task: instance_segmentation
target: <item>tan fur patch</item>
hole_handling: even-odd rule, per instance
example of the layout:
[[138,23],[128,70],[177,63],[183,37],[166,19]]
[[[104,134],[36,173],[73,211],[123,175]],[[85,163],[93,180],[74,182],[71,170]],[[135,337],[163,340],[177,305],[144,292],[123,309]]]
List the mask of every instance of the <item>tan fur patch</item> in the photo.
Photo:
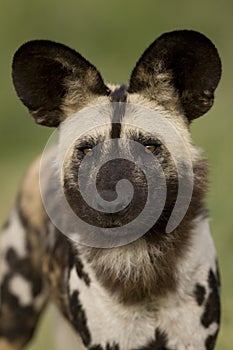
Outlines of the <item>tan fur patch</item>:
[[46,278],[50,292],[50,296],[52,297],[53,301],[58,307],[59,311],[60,309],[67,318],[69,312],[68,299],[67,284],[63,282],[66,280],[66,275],[68,272],[69,260],[71,252],[69,250],[69,246],[68,241],[60,232],[56,231],[55,233],[56,237],[56,245],[52,251],[48,251],[44,254],[42,266],[43,274]]
[[[80,86],[80,82],[78,81],[68,81],[67,84],[69,87],[69,92],[66,96],[62,102],[62,104],[61,108],[65,116],[68,117],[76,113],[82,109],[82,108],[87,107],[93,105],[104,104],[109,102],[109,97],[107,96],[101,96],[93,95],[88,87],[88,86],[85,87],[85,91],[83,92],[84,86]],[[78,93],[78,91],[82,91],[82,93]],[[87,74],[87,78],[88,76],[90,74]]]
[[180,106],[178,93],[176,92],[172,83],[172,71],[164,71],[163,66],[162,68],[162,63],[159,62],[156,69],[155,67],[156,74],[150,75],[141,67],[139,65],[137,73],[141,81],[147,81],[147,87],[140,93],[145,96],[157,102],[167,110],[170,111],[176,110],[180,110]]
[[40,231],[43,225],[44,219],[44,215],[45,215],[42,203],[41,198],[39,183],[39,174],[40,158],[38,158],[32,165],[26,175],[23,181],[21,189],[20,202],[20,207],[25,217],[27,217],[34,228]]
[[23,348],[17,344],[14,345],[9,343],[9,342],[3,339],[0,339],[0,349],[3,350],[19,350]]

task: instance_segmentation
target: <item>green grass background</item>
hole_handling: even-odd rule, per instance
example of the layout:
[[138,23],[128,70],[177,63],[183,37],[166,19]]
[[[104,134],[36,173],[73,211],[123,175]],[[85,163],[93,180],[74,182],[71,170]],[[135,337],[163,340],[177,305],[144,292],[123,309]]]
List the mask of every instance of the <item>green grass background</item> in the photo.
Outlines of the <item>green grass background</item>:
[[[128,0],[88,1],[74,0],[58,1],[52,0],[28,1],[0,0],[0,197],[0,223],[4,221],[13,202],[20,181],[27,167],[37,154],[42,151],[51,130],[35,125],[25,109],[17,99],[11,81],[11,63],[14,52],[23,43],[28,40],[42,38],[62,42],[74,48],[96,65],[107,82],[127,82],[131,71],[143,50],[161,33],[176,29],[194,29],[204,33],[214,41],[221,55],[223,66],[223,77],[216,93],[215,105],[206,115],[193,123],[192,134],[195,142],[205,150],[205,154],[209,159],[211,172],[210,177],[210,190],[207,200],[211,215],[211,225],[219,257],[222,280],[222,326],[217,346],[217,350],[232,350],[233,346],[233,229],[232,195],[233,149],[233,120],[232,113],[233,101],[232,92],[233,70],[233,4],[231,0],[181,1],[153,0],[136,1]],[[32,350],[53,349],[50,321],[51,316],[47,314],[42,320],[36,339],[28,349]]]

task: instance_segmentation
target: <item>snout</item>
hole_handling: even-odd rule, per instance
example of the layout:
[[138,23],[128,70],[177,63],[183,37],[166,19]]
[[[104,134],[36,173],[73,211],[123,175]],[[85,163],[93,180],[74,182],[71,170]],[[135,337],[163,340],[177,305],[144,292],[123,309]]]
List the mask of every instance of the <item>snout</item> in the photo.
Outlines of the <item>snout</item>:
[[114,214],[120,216],[125,215],[129,210],[131,205],[132,199],[132,197],[130,193],[125,193],[122,195],[117,195],[115,191],[108,190],[104,190],[97,194],[96,199],[96,206],[97,210],[109,216],[113,216]]
[[72,168],[73,178],[68,178],[65,183],[65,194],[69,204],[76,215],[84,221],[93,226],[105,228],[118,227],[125,226],[139,216],[146,203],[148,192],[147,183],[145,175],[134,163],[124,159],[115,159],[105,163],[98,171],[95,181],[95,190],[91,186],[93,179],[88,173],[85,177],[86,180],[84,188],[80,189],[78,181],[74,181],[79,171],[78,165]]

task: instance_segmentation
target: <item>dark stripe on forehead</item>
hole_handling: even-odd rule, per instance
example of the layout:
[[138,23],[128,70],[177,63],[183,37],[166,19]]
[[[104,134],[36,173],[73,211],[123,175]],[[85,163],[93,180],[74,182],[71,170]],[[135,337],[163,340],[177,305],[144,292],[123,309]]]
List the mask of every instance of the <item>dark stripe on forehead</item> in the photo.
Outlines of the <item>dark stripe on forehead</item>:
[[110,96],[111,102],[126,102],[127,96],[127,86],[124,84],[121,85],[113,91],[112,91]]
[[125,103],[127,99],[127,89],[126,85],[122,84],[119,88],[117,88],[111,93],[110,97],[112,104],[113,110],[112,125],[111,138],[118,138],[120,137],[121,129],[121,120],[125,113]]

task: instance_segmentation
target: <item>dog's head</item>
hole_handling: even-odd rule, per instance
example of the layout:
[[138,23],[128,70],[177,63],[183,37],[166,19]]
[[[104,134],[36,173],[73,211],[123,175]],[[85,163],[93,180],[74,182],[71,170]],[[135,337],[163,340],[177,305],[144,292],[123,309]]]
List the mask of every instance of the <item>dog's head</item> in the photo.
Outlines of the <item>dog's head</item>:
[[[14,56],[13,67],[13,80],[18,96],[28,108],[36,123],[59,128],[62,163],[61,179],[66,197],[73,210],[82,219],[92,225],[104,228],[121,227],[131,222],[141,214],[150,195],[149,216],[155,213],[158,217],[152,228],[148,227],[148,233],[156,226],[159,231],[164,231],[176,203],[180,178],[185,177],[185,173],[192,166],[194,183],[191,202],[198,211],[204,192],[206,180],[206,170],[198,149],[192,145],[189,133],[189,125],[193,119],[198,118],[209,110],[213,104],[215,91],[221,75],[221,63],[216,49],[209,39],[195,31],[182,30],[163,34],[149,46],[137,63],[130,77],[129,86],[121,85],[117,87],[107,86],[96,68],[75,51],[61,44],[49,41],[38,40],[29,42],[20,47]],[[163,205],[163,210],[159,213],[152,209]],[[166,184],[166,197],[161,190]],[[93,180],[96,185],[97,192],[93,190]],[[141,222],[145,227],[147,223],[144,218]]]

